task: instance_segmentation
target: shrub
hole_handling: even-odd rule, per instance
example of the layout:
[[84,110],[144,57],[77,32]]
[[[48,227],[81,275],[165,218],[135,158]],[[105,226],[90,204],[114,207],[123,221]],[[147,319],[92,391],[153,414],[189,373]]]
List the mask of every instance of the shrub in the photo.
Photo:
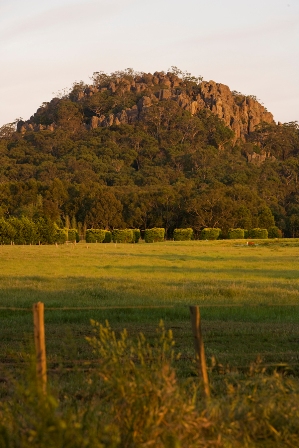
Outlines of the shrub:
[[112,233],[112,236],[113,242],[118,243],[132,243],[134,240],[133,230],[131,229],[121,229],[123,230],[118,229],[114,229]]
[[221,229],[217,228],[203,228],[201,232],[201,239],[204,240],[216,240],[218,239],[221,232]]
[[86,242],[89,243],[100,243],[104,241],[106,233],[106,231],[101,229],[87,229],[86,232]]
[[133,229],[133,241],[136,243],[138,243],[140,239],[141,235],[140,230],[138,229]]
[[55,242],[59,244],[63,244],[67,241],[68,237],[68,230],[66,229],[62,229],[58,228],[56,229]]
[[268,237],[268,233],[267,229],[253,228],[255,229],[250,229],[248,233],[248,237],[254,239],[267,239]]
[[164,242],[165,230],[164,228],[153,228],[151,229],[146,229],[144,233],[144,238],[146,243],[160,242]]
[[191,228],[186,228],[182,229],[174,229],[174,231],[173,236],[175,241],[187,241],[192,239],[193,237],[193,229]]
[[238,228],[234,229],[230,229],[228,233],[228,238],[231,239],[244,239],[244,235],[245,233],[244,229]]
[[14,239],[14,244],[36,244],[38,241],[38,230],[36,224],[31,220],[25,217],[20,218],[12,217],[8,221],[13,227],[15,232]]
[[79,240],[79,234],[77,230],[78,229],[68,229],[68,241],[73,242],[79,242],[80,238]]
[[55,242],[56,237],[57,227],[49,218],[39,218],[36,222],[36,224],[38,232],[38,241],[42,244],[54,244]]
[[281,238],[282,236],[282,232],[277,226],[273,226],[268,229],[268,238]]
[[111,243],[112,239],[112,233],[109,231],[105,231],[105,236],[103,242],[104,243]]
[[12,244],[10,243],[14,240],[15,234],[15,229],[11,224],[11,223],[3,219],[0,219],[0,243],[3,244]]

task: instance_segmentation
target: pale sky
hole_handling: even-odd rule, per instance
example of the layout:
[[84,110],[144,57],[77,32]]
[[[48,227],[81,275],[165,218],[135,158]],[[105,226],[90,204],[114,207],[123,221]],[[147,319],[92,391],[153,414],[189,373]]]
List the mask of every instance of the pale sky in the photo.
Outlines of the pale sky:
[[273,114],[276,121],[286,122],[299,120],[299,0],[83,0],[0,0],[0,126],[19,118],[28,119],[44,101],[50,101],[57,92],[72,86],[73,82],[82,80],[88,84],[94,71],[111,72],[128,68],[143,72],[167,71],[172,65],[195,76],[201,75],[206,81],[213,80],[227,85],[232,89],[247,95],[255,95]]

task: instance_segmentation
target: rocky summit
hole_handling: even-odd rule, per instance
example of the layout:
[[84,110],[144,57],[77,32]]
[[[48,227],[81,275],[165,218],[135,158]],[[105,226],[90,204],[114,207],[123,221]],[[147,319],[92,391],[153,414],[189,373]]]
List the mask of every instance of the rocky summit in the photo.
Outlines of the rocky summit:
[[[235,142],[239,139],[244,140],[261,123],[274,123],[273,116],[253,95],[247,96],[235,91],[231,91],[229,87],[223,84],[212,81],[204,81],[200,78],[181,76],[175,73],[154,72],[154,74],[146,73],[137,74],[131,70],[110,75],[95,73],[93,77],[93,84],[75,83],[68,96],[73,102],[82,106],[83,110],[82,120],[88,129],[124,124],[132,124],[142,119],[145,111],[152,106],[164,101],[174,101],[183,109],[194,115],[203,110],[207,110],[221,119],[227,127],[233,130]],[[46,103],[27,121],[18,122],[18,132],[48,130],[53,131],[58,124],[53,116],[53,112],[64,98],[54,98],[50,103]],[[119,98],[127,98],[127,101],[119,101]],[[108,107],[114,103],[116,107]]]

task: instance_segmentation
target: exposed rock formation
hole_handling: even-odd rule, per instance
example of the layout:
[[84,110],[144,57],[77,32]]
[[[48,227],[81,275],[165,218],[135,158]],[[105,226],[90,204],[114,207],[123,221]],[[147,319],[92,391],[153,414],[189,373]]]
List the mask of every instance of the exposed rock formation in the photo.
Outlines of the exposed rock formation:
[[[117,83],[112,82],[106,87],[113,93],[117,92],[120,88],[123,93],[131,91],[139,93],[146,92],[138,102],[137,106],[123,110],[120,115],[117,113],[113,121],[111,117],[101,121],[98,126],[110,126],[111,124],[132,123],[140,118],[142,111],[158,101],[171,100],[178,102],[179,106],[188,111],[193,115],[203,109],[208,109],[224,121],[225,125],[232,129],[235,134],[235,140],[241,138],[243,141],[249,133],[253,132],[256,126],[261,122],[274,123],[273,115],[262,105],[257,100],[252,97],[245,96],[231,91],[228,86],[212,81],[207,82],[205,81],[201,82],[196,86],[186,86],[186,82],[177,76],[171,73],[157,72],[153,74],[144,74],[131,80],[119,78]],[[85,90],[84,95],[90,95],[95,87],[90,86]],[[95,127],[91,119],[91,128]],[[154,88],[161,85],[161,89]],[[149,90],[153,90],[149,96]]]
[[[120,112],[92,116],[87,124],[89,129],[94,129],[98,127],[106,127],[123,124],[132,124],[141,118],[144,110],[159,102],[170,100],[176,101],[180,107],[188,111],[193,115],[203,109],[207,109],[224,121],[225,125],[232,129],[235,134],[235,140],[240,139],[245,140],[246,136],[252,132],[260,122],[273,123],[273,116],[254,97],[250,97],[231,91],[228,86],[212,81],[196,81],[188,79],[183,79],[173,73],[155,72],[154,74],[146,73],[133,76],[108,76],[104,79],[94,80],[94,84],[72,92],[70,98],[75,102],[83,105],[87,99],[99,93],[107,92],[111,95],[117,95],[124,96],[128,94],[138,94],[136,103],[133,107],[125,108]],[[37,131],[46,129],[54,131],[55,123],[45,126],[35,124],[35,118],[39,111],[28,121],[18,123],[18,131],[22,133],[31,130]],[[49,105],[54,101],[58,102],[55,98]]]
[[268,159],[272,161],[276,160],[277,159],[273,156],[272,156],[270,152],[263,151],[262,150],[260,154],[259,154],[255,152],[250,153],[246,153],[247,159],[247,161],[259,166],[260,165]]

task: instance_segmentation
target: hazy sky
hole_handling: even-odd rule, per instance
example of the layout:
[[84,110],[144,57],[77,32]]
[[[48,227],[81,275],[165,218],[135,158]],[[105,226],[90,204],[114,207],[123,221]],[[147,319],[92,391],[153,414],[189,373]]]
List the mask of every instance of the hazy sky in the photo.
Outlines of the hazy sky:
[[201,75],[206,80],[212,80],[226,84],[233,90],[256,96],[274,115],[276,121],[286,122],[299,120],[299,0],[86,0],[0,0],[0,126],[19,118],[28,119],[43,102],[51,100],[55,93],[69,87],[76,81],[88,82],[94,71],[110,72],[127,68],[145,72],[166,71],[173,65],[196,75]]

